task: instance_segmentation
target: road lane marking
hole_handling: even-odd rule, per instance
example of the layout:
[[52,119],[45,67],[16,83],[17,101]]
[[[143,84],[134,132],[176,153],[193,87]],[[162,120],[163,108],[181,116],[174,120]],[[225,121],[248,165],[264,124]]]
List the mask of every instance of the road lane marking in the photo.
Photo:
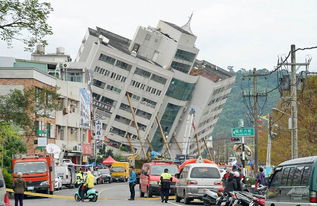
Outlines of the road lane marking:
[[[25,195],[34,196],[43,197],[59,199],[67,199],[74,200],[74,196],[55,195],[46,194],[31,192],[24,192]],[[98,197],[98,200],[129,200],[126,198],[104,198]],[[159,200],[162,198],[158,197],[154,197],[150,198],[136,198],[136,200]],[[6,189],[7,192],[9,192],[13,193],[14,191],[11,189]],[[175,196],[170,196],[169,200],[175,198]],[[104,189],[102,192],[105,191]],[[109,189],[111,189],[110,187]],[[99,194],[101,194],[100,192]]]

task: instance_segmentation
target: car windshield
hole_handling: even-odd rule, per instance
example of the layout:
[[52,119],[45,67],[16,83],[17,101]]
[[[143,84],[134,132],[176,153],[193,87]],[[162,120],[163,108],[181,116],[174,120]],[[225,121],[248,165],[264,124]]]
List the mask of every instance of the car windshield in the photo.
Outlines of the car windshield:
[[110,174],[110,170],[108,169],[101,169],[99,170],[101,174]]
[[125,172],[125,169],[122,167],[112,167],[112,171],[115,172]]
[[220,178],[220,176],[219,172],[217,168],[209,167],[194,167],[191,172],[190,177],[193,178]]
[[151,171],[151,175],[155,175],[157,176],[161,175],[164,171],[164,169],[168,169],[169,170],[168,173],[172,175],[176,175],[174,174],[178,173],[178,169],[176,165],[161,165],[157,166],[152,166]]
[[14,173],[16,173],[20,172],[24,174],[42,173],[47,171],[47,168],[45,162],[17,162],[14,167]]

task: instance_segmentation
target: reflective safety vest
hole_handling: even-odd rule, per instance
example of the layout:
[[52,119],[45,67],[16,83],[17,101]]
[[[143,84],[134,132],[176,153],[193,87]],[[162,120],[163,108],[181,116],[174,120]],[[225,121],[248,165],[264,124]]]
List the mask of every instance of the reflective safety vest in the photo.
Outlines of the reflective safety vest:
[[76,175],[76,182],[77,184],[81,184],[83,179],[83,176],[81,172],[78,172]]
[[161,176],[163,180],[163,182],[170,182],[170,181],[172,177],[169,173],[163,173]]

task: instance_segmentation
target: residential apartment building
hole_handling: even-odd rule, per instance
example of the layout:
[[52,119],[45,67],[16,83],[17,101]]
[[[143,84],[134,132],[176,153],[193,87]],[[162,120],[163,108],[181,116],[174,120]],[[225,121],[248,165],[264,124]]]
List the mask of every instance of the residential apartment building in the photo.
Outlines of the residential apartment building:
[[[165,153],[166,149],[165,140],[169,143],[172,159],[177,154],[184,153],[197,154],[198,148],[203,151],[203,144],[199,145],[193,144],[193,136],[198,134],[199,142],[209,137],[217,120],[228,95],[234,79],[230,73],[206,61],[195,60],[199,51],[195,46],[196,36],[191,32],[189,20],[183,27],[165,21],[159,21],[157,27],[138,27],[132,40],[98,27],[94,29],[89,28],[82,42],[75,62],[86,63],[86,68],[93,72],[92,89],[94,119],[102,121],[103,134],[109,149],[127,156],[134,149],[142,155],[148,151],[156,151]],[[189,124],[186,120],[191,108],[195,109],[194,123],[197,127],[186,138],[185,131]],[[127,95],[132,99],[130,104]],[[189,148],[184,148],[187,143]]]
[[[91,94],[88,85],[88,74],[81,63],[67,62],[69,59],[69,55],[61,54],[50,54],[47,56],[37,50],[32,56],[36,55],[36,60],[29,60],[0,57],[0,68],[6,65],[5,69],[10,70],[9,74],[14,74],[23,79],[23,73],[32,70],[35,76],[39,78],[38,81],[45,81],[46,84],[47,79],[54,83],[53,86],[60,95],[60,107],[51,118],[55,121],[50,126],[51,134],[47,142],[56,144],[62,149],[64,156],[63,158],[69,158],[75,163],[87,162],[88,156],[92,155],[91,141],[92,135],[90,121],[90,100],[84,101],[85,97],[90,98]],[[8,81],[10,77],[0,76],[4,79],[0,83],[0,89],[9,92],[3,84]],[[39,75],[47,77],[48,78],[40,78]],[[10,82],[16,82],[11,77]],[[36,148],[37,142],[35,141],[34,145]],[[11,86],[10,88],[16,88]],[[3,91],[1,94],[5,94]],[[23,89],[23,87],[18,88]]]
[[[16,89],[20,90],[33,88],[37,90],[45,89],[52,90],[56,90],[56,78],[44,73],[38,71],[33,68],[20,68],[12,69],[12,67],[0,67],[0,95],[6,95],[12,90]],[[49,143],[55,144],[55,112],[51,111],[47,117],[40,117],[39,113],[33,114],[29,114],[35,117],[35,123],[34,121],[36,131],[34,131],[34,135],[24,137],[27,146],[27,150],[28,154],[38,154],[43,152],[41,145],[38,145],[39,141],[44,140],[46,141],[46,144]],[[45,131],[45,133],[37,132],[38,131]]]

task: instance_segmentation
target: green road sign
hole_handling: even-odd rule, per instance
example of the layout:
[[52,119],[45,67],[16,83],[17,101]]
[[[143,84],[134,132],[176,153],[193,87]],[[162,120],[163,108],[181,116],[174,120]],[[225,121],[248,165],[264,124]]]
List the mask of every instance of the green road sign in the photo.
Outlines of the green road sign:
[[48,134],[47,130],[35,130],[35,131],[37,135],[44,134]]
[[254,128],[234,128],[230,129],[232,130],[232,137],[243,137],[243,136],[247,137],[251,137],[255,136],[255,133]]

